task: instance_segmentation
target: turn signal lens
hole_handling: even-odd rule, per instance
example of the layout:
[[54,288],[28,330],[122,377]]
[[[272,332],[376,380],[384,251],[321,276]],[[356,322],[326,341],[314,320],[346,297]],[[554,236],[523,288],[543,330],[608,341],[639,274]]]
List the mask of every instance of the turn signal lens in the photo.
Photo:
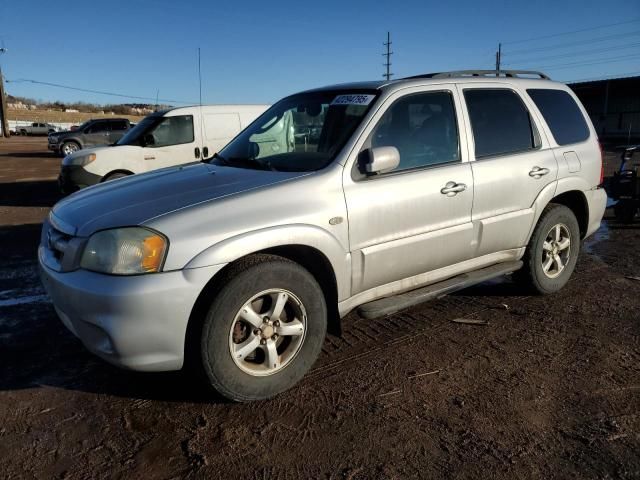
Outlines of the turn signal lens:
[[142,268],[148,272],[152,272],[159,271],[164,255],[166,243],[164,239],[158,235],[150,235],[143,240],[143,257],[141,263]]

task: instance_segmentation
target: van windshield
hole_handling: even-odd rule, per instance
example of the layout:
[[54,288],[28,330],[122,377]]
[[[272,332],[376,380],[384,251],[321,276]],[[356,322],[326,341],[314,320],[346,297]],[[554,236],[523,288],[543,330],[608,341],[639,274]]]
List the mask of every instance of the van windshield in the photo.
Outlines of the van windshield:
[[213,164],[236,167],[282,171],[313,171],[321,169],[330,164],[353,133],[375,101],[378,91],[328,90],[300,94],[285,98],[271,107],[214,157]]
[[142,146],[142,141],[145,134],[164,119],[163,114],[151,114],[146,117],[124,135],[121,139],[116,142],[116,145],[127,145]]

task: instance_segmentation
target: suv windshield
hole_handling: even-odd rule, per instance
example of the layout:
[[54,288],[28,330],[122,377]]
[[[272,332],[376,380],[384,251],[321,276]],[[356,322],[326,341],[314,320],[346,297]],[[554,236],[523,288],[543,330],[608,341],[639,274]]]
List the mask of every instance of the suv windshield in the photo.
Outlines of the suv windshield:
[[215,158],[214,163],[242,168],[270,169],[280,171],[314,171],[325,167],[331,162],[352,134],[374,102],[377,95],[377,91],[339,91],[333,90],[299,94],[283,99],[270,108],[222,150]]

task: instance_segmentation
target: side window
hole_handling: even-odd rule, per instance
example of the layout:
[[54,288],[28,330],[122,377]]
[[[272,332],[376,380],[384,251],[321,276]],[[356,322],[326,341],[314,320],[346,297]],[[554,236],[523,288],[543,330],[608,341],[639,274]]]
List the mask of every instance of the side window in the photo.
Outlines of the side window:
[[372,148],[384,146],[393,146],[397,148],[400,154],[400,163],[395,171],[399,171],[460,161],[459,141],[454,102],[450,92],[441,91],[415,94],[409,95],[398,100],[386,111],[376,126],[369,139]]
[[193,116],[189,115],[165,117],[162,120],[152,131],[145,135],[145,142],[148,147],[161,147],[182,144],[190,143],[194,141]]
[[529,113],[518,94],[511,90],[505,89],[464,89],[464,95],[468,110],[474,138],[476,158],[480,158],[526,151],[536,148],[536,138]]
[[109,122],[100,121],[102,122],[96,122],[89,127],[86,133],[98,133],[105,132],[110,130],[108,123]]
[[122,120],[116,120],[110,122],[112,131],[120,131],[127,130],[127,122]]
[[561,90],[543,89],[528,89],[527,92],[540,111],[550,129],[555,140],[558,145],[566,145],[581,142],[589,138],[589,129],[585,121],[584,117],[574,99],[566,92]]

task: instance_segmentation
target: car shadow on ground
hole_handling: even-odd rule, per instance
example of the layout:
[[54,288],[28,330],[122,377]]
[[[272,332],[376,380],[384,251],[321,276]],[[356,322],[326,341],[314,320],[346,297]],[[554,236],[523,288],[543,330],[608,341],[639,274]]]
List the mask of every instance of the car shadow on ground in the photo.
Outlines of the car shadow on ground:
[[30,181],[6,183],[0,183],[0,206],[23,207],[51,207],[64,196],[60,191],[58,184],[56,180],[40,180],[38,181]]
[[0,157],[21,158],[53,158],[58,157],[63,158],[53,152],[48,152],[50,151],[45,152],[38,150],[39,151],[27,152],[18,152],[4,153],[0,154]]
[[133,399],[173,402],[208,403],[226,403],[226,400],[207,387],[197,371],[186,370],[173,372],[137,372],[120,369],[109,364],[90,353],[74,335],[63,326],[51,304],[46,301],[0,308],[0,363],[0,391],[23,390],[37,388],[54,388]]

